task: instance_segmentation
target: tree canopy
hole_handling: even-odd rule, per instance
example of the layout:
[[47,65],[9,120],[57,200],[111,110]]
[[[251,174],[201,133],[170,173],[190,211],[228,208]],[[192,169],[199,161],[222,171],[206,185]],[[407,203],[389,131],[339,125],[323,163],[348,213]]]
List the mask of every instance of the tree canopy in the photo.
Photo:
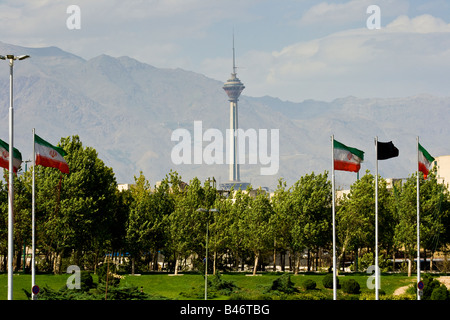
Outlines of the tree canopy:
[[[15,266],[17,270],[22,267],[21,255],[24,247],[31,247],[31,170],[36,172],[36,200],[37,266],[40,271],[63,272],[68,265],[75,264],[85,269],[94,270],[109,258],[129,272],[165,269],[176,273],[180,270],[204,270],[206,258],[211,272],[218,270],[237,270],[246,266],[256,272],[280,261],[283,269],[286,254],[292,271],[300,271],[302,259],[308,259],[307,268],[329,268],[332,263],[331,210],[332,192],[328,172],[306,174],[289,188],[282,178],[273,194],[257,189],[220,191],[210,179],[203,182],[196,178],[186,183],[176,171],[171,171],[158,183],[149,181],[141,171],[129,190],[119,191],[113,169],[105,165],[94,148],[83,145],[78,135],[61,139],[59,145],[68,153],[65,157],[70,169],[70,174],[62,174],[57,169],[38,166],[15,176],[15,218],[14,222]],[[385,256],[403,256],[412,259],[416,253],[416,174],[401,183],[390,185],[380,177],[379,182],[379,250]],[[361,178],[352,183],[349,194],[338,199],[336,210],[337,246],[340,261],[344,261],[345,255],[365,261],[374,250],[374,177],[368,170]],[[435,172],[431,172],[426,180],[420,175],[421,231],[421,248],[431,254],[440,250],[446,250],[450,240],[449,229],[449,198],[447,188],[437,181]],[[7,184],[0,181],[0,268],[6,269],[7,241]],[[210,249],[206,257],[206,245]]]

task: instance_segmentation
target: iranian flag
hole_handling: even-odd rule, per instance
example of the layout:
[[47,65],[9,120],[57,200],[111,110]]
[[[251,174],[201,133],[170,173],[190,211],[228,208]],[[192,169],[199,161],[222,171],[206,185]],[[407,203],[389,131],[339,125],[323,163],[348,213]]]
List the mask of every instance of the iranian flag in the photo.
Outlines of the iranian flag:
[[[8,170],[9,170],[9,144],[5,143],[4,141],[0,140],[0,167],[2,167]],[[15,148],[13,148],[13,172],[17,173],[18,169],[21,165],[22,161],[22,157],[20,152]]]
[[360,164],[364,159],[364,152],[360,150],[355,148],[349,147],[333,139],[333,149],[334,169],[337,170],[356,172],[360,171]]
[[45,167],[51,167],[59,169],[63,173],[69,173],[69,168],[67,163],[63,157],[67,154],[62,148],[58,147],[52,145],[35,134],[34,136],[35,140],[35,165],[41,165]]
[[435,159],[428,153],[426,149],[422,147],[419,142],[418,147],[418,169],[423,173],[424,177],[424,179],[427,179],[427,176],[431,168],[432,168],[433,162]]

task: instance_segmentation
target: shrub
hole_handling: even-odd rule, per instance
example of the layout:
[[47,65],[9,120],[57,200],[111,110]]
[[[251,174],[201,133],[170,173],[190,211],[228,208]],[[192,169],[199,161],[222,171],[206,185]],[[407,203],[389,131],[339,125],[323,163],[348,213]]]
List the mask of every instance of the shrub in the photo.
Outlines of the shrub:
[[432,276],[428,274],[424,274],[423,279],[424,286],[423,293],[423,300],[430,300],[431,298],[432,293],[436,288],[440,287],[440,282],[432,277]]
[[[322,283],[325,288],[333,289],[333,274],[328,274],[322,279]],[[336,276],[336,282],[337,288],[340,288],[339,284],[339,280]]]
[[375,264],[374,263],[375,259],[374,258],[374,254],[371,252],[367,252],[360,258],[359,263],[359,269],[362,270],[367,270],[368,267]]
[[433,289],[431,296],[431,300],[447,300],[449,296],[448,291],[445,285],[441,285],[438,287]]
[[288,273],[284,274],[280,277],[274,280],[270,289],[270,290],[274,291],[278,291],[289,294],[294,293],[298,291],[295,287],[293,282],[291,281],[290,276]]
[[[207,278],[207,298],[210,299],[216,298],[219,295],[224,295],[229,296],[235,293],[238,293],[239,288],[231,281],[222,280],[220,272],[217,272],[215,276]],[[204,298],[205,291],[204,290],[205,288],[203,284],[192,288],[190,290],[181,292],[180,295],[187,298],[192,299],[200,299]],[[232,298],[235,299],[239,299],[239,295],[237,295]]]
[[211,281],[209,277],[208,279],[208,286],[209,290],[215,291],[219,293],[220,294],[229,296],[230,294],[239,289],[234,283],[235,282],[223,280],[219,271],[217,271],[215,275]]
[[358,282],[353,279],[349,279],[345,281],[344,281],[342,285],[342,289],[344,293],[351,294],[359,294],[360,292],[360,286]]
[[[108,287],[107,295],[107,299],[110,300],[148,300],[149,296],[140,290],[139,290],[137,286],[127,286],[123,287],[111,286],[113,287]],[[103,300],[105,298],[105,294],[106,293],[102,292],[98,294],[97,299],[99,299]]]
[[81,289],[83,291],[89,291],[90,289],[95,287],[95,285],[92,276],[90,272],[82,271],[80,275]]
[[302,287],[306,290],[314,290],[316,287],[316,282],[314,280],[310,279],[306,279],[302,284]]
[[108,286],[113,286],[118,287],[120,282],[120,281],[123,277],[115,273],[116,269],[116,267],[113,263],[108,266],[107,264],[102,264],[101,266],[97,268],[97,272],[99,283],[100,284],[106,284],[106,280],[108,280]]

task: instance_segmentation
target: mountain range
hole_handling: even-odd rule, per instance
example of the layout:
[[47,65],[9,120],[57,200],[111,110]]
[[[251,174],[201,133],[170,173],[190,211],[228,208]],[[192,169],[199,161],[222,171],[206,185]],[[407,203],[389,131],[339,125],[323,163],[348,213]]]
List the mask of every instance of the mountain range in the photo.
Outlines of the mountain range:
[[[163,178],[171,169],[177,171],[186,182],[196,176],[202,181],[213,176],[218,183],[228,182],[228,164],[174,164],[171,158],[171,151],[177,143],[171,140],[172,133],[179,127],[193,132],[194,121],[202,121],[203,131],[213,127],[224,133],[229,126],[229,104],[227,96],[222,87],[230,75],[224,74],[223,81],[214,80],[201,74],[180,69],[158,68],[125,56],[116,58],[104,54],[88,60],[55,47],[27,48],[0,42],[0,54],[28,54],[32,57],[14,64],[14,146],[21,151],[24,161],[32,158],[32,127],[37,134],[53,144],[57,144],[61,138],[78,134],[84,145],[94,147],[106,165],[113,168],[118,183],[132,183],[141,170],[152,185]],[[421,144],[435,157],[450,154],[450,133],[449,120],[450,97],[440,97],[422,93],[408,97],[378,98],[341,97],[329,102],[312,100],[297,102],[284,101],[274,97],[247,97],[244,91],[239,100],[239,126],[243,129],[279,129],[279,169],[276,175],[260,175],[261,164],[241,164],[241,181],[249,182],[255,187],[263,186],[275,189],[280,177],[292,186],[303,174],[320,173],[331,170],[331,135],[344,144],[363,150],[366,156],[361,170],[375,170],[375,155],[374,138],[378,136],[379,141],[393,141],[400,151],[399,157],[379,162],[379,172],[382,177],[405,178],[416,170],[416,136],[420,137]],[[0,138],[8,143],[9,67],[7,61],[0,61],[0,122]],[[356,175],[348,172],[336,172],[336,185],[346,189],[356,179]],[[253,85],[241,79],[247,88]]]

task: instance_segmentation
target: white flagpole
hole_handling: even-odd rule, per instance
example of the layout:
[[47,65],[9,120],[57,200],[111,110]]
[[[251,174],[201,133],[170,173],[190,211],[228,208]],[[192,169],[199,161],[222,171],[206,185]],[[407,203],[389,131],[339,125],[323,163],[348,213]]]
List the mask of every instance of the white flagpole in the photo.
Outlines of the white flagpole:
[[[419,165],[419,138],[417,135],[417,189],[417,241],[417,282],[418,284],[421,280],[420,273],[420,194]],[[417,300],[420,300],[420,296],[419,291],[420,291],[417,287]]]
[[[32,253],[31,270],[32,278],[31,282],[32,289],[35,285],[35,167],[36,169],[35,162],[35,130],[33,127],[32,131],[33,135],[33,157],[32,162],[33,166],[32,177]],[[35,300],[36,296],[32,293],[32,300]]]
[[14,157],[13,146],[13,134],[14,132],[13,121],[13,66],[14,60],[10,58],[10,97],[9,120],[9,163],[8,196],[8,258],[7,262],[8,276],[8,300],[13,300],[13,270],[14,248],[14,184],[13,161]]
[[379,276],[378,249],[378,137],[375,138],[376,168],[375,190],[375,300],[379,300],[378,284],[379,284]]
[[336,262],[336,241],[335,218],[335,179],[334,156],[334,135],[332,135],[331,138],[332,172],[332,234],[333,240],[332,238],[333,246],[333,300],[337,300],[337,295]]

